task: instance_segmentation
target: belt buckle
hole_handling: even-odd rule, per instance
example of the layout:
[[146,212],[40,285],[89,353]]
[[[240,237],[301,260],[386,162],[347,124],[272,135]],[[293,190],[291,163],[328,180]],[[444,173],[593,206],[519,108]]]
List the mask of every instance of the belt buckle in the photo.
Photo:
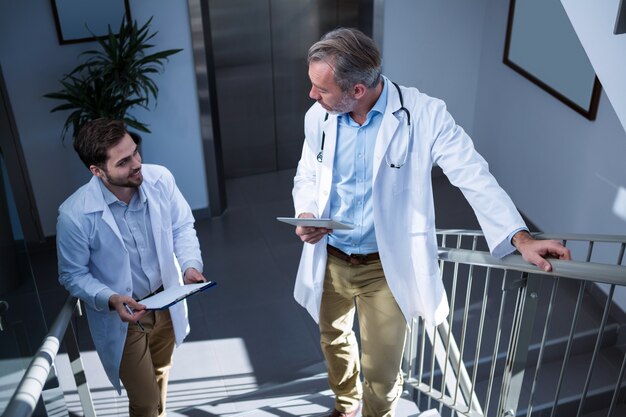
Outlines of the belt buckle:
[[363,265],[367,264],[367,255],[359,254],[351,254],[350,257],[350,263],[353,265]]

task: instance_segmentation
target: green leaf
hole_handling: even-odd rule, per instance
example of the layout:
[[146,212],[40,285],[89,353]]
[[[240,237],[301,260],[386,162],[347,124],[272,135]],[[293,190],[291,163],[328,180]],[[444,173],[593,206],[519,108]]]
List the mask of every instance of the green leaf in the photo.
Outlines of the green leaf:
[[75,135],[86,122],[98,117],[107,117],[125,120],[128,125],[138,130],[149,132],[148,126],[126,113],[136,107],[149,109],[151,105],[157,106],[158,88],[151,76],[162,72],[169,57],[181,51],[181,49],[170,49],[153,52],[156,31],[150,32],[152,17],[140,27],[136,21],[131,22],[122,18],[116,35],[109,25],[107,35],[96,39],[97,47],[83,52],[79,56],[80,63],[71,71],[60,79],[61,89],[42,95],[46,98],[61,101],[50,112],[71,111],[64,123],[62,133],[63,138],[71,129]]

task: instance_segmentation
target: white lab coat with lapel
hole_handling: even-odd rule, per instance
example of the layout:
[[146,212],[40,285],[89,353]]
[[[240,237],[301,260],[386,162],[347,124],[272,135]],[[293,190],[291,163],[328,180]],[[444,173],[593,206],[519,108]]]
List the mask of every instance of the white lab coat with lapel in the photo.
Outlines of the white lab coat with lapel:
[[[108,289],[120,294],[132,296],[132,284],[129,256],[112,213],[105,201],[99,183],[99,178],[94,176],[89,182],[80,188],[60,206],[57,227],[57,247],[59,263],[59,280],[71,294],[84,301],[93,341],[107,375],[115,388],[120,392],[119,370],[128,324],[121,321],[116,311],[98,310],[95,302],[96,296],[100,291]],[[176,185],[172,175],[165,167],[143,164],[142,169],[144,180],[141,186],[146,195],[159,265],[164,288],[183,285],[180,266],[191,260],[202,263],[191,210]],[[180,302],[170,308],[177,346],[182,343],[189,331],[186,302]]]
[[[448,314],[448,302],[439,272],[431,175],[432,165],[437,162],[453,185],[459,187],[473,208],[483,230],[488,244],[494,256],[503,256],[512,250],[507,238],[511,233],[526,226],[511,200],[489,172],[487,163],[476,151],[470,138],[453,120],[443,101],[430,97],[413,88],[401,87],[404,105],[410,113],[410,129],[406,122],[407,115],[402,111],[398,91],[386,77],[388,88],[388,102],[376,140],[373,161],[373,187],[372,192],[375,233],[382,265],[389,286],[407,321],[419,315],[432,325],[441,323]],[[293,195],[296,215],[309,211],[319,217],[329,217],[329,201],[337,136],[337,116],[330,115],[324,122],[326,111],[316,102],[305,115],[305,141],[294,181]],[[314,245],[305,243],[299,265],[294,293],[295,298],[318,322],[327,255],[326,238]],[[323,133],[325,137],[322,163],[317,160]],[[402,164],[406,153],[406,163],[400,168],[391,168],[390,164]]]

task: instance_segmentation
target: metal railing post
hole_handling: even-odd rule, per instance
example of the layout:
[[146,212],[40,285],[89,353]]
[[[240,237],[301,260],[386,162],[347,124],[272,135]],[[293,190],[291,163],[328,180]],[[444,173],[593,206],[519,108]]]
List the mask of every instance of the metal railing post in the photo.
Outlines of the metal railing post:
[[[82,407],[84,417],[96,417],[96,414],[85,373],[83,363],[81,358],[73,324],[70,319],[68,328],[65,333],[63,341],[67,350],[68,357],[74,378],[76,384],[80,402]],[[77,311],[80,307],[80,300],[77,305]]]
[[521,280],[516,280],[510,284],[519,286],[518,307],[515,312],[503,376],[500,400],[497,416],[516,416],[527,360],[531,336],[537,308],[537,302],[539,286],[539,277],[531,276],[524,272]]

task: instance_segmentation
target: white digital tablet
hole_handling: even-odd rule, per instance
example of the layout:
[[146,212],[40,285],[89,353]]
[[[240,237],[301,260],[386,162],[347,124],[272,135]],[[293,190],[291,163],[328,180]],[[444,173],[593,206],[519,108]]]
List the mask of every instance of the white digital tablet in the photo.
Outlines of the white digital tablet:
[[352,225],[345,224],[331,219],[325,218],[305,218],[283,217],[277,217],[276,219],[283,222],[296,226],[313,227],[321,227],[329,229],[340,230],[347,230],[354,229]]

